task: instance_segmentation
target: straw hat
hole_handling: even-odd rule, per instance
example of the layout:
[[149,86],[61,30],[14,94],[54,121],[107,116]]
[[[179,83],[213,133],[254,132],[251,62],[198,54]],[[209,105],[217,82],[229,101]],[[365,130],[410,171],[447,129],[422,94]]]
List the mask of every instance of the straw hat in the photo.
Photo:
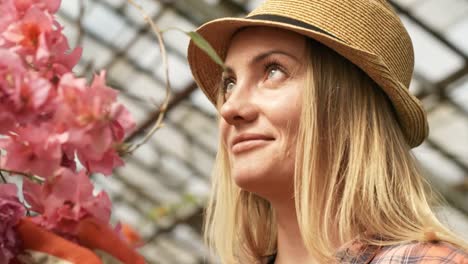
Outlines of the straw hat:
[[[385,0],[268,0],[254,10],[244,18],[223,18],[214,20],[201,26],[196,31],[210,43],[224,61],[232,36],[241,28],[251,26],[269,26],[293,31],[314,39],[329,47],[359,67],[383,89],[393,104],[397,117],[407,141],[411,147],[418,146],[426,137],[428,133],[428,126],[425,112],[419,100],[408,92],[414,65],[414,54],[411,40],[401,21],[392,8]],[[188,48],[188,59],[192,73],[197,83],[213,104],[216,104],[218,90],[222,72],[222,68],[217,64],[191,41]]]

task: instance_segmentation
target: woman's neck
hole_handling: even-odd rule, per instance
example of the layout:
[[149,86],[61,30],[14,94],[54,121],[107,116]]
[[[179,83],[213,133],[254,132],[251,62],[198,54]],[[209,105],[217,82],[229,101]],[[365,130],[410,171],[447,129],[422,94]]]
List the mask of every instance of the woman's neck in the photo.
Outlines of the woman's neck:
[[294,199],[284,202],[285,201],[271,203],[275,210],[276,214],[278,235],[277,242],[277,254],[275,264],[288,264],[292,263],[297,264],[306,264],[320,263],[312,257],[308,252],[304,244],[300,233],[295,210]]

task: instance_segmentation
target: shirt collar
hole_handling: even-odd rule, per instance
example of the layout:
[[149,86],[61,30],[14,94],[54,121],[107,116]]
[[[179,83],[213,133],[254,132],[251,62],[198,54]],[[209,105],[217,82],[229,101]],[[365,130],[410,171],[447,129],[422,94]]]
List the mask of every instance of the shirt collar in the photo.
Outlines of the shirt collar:
[[[364,244],[360,239],[356,238],[341,246],[337,251],[335,255],[335,260],[336,258],[337,263],[344,264],[367,264],[371,262],[381,248],[381,246],[372,245]],[[276,253],[267,257],[267,264],[273,264],[276,258]]]
[[370,263],[372,259],[376,256],[377,252],[381,249],[381,246],[371,245],[364,243],[360,239],[356,238],[346,243],[340,247],[335,255],[336,260],[337,258],[337,263],[346,264],[365,264]]

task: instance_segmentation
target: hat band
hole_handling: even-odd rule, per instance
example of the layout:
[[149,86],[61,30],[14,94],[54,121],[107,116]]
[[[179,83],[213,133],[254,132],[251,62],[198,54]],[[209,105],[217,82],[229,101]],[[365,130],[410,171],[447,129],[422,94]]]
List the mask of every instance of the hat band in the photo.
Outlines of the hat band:
[[248,19],[261,20],[270,21],[288,24],[291,25],[304,28],[325,34],[335,39],[342,41],[342,40],[332,34],[321,29],[313,25],[306,23],[302,21],[291,18],[278,15],[268,14],[260,14],[258,15],[249,16],[245,17]]

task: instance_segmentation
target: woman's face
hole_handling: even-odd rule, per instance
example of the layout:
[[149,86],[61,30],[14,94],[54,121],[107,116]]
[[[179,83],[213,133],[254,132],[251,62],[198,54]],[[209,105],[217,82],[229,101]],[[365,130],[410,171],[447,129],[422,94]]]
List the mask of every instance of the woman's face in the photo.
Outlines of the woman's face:
[[256,193],[267,198],[274,198],[281,194],[290,194],[293,186],[296,135],[300,116],[302,99],[301,97],[306,77],[307,54],[305,37],[289,31],[266,27],[253,27],[241,30],[234,37],[229,48],[225,63],[228,69],[223,75],[224,103],[220,109],[221,117],[220,126],[221,136],[229,157],[232,177],[240,188]]

